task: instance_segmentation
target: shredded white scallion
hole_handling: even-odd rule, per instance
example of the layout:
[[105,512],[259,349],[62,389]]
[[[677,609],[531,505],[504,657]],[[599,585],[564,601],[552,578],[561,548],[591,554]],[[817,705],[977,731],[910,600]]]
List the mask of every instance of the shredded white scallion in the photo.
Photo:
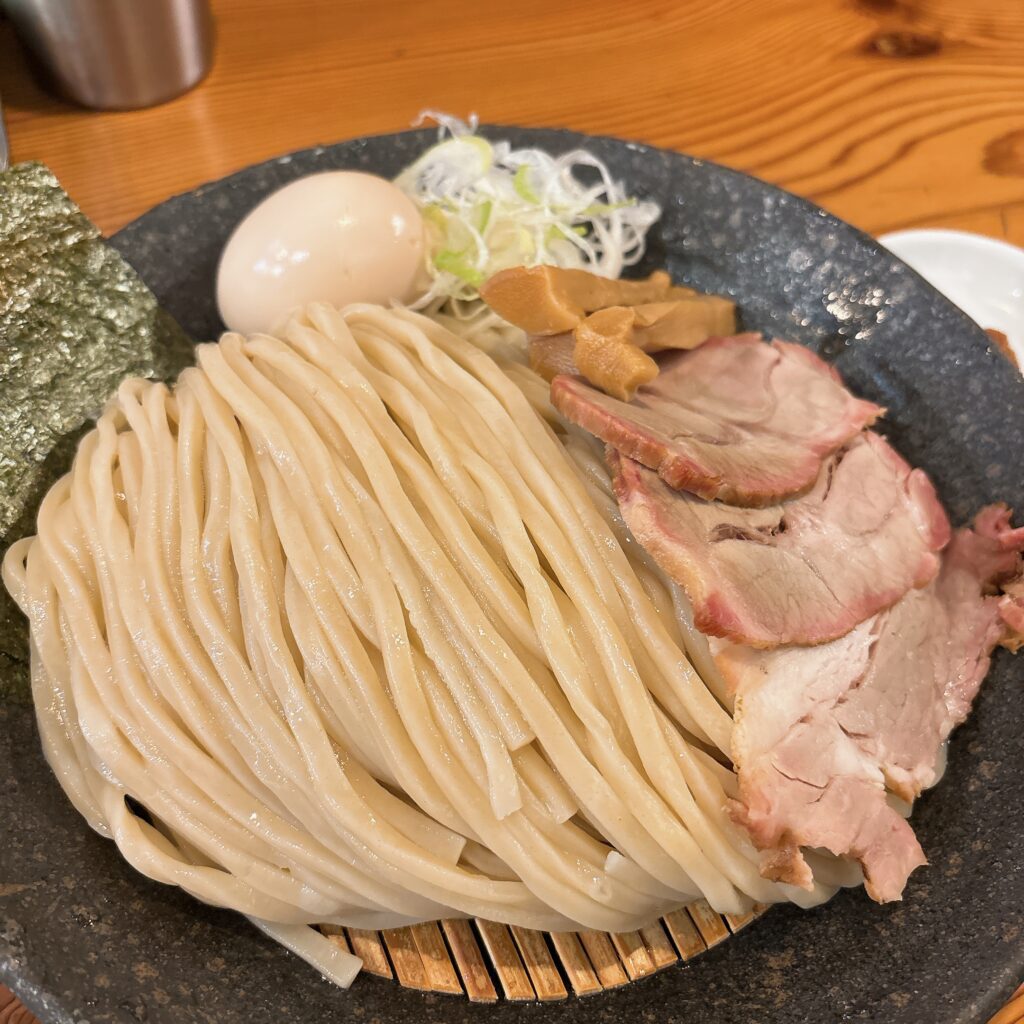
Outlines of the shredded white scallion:
[[[472,116],[468,122],[434,111],[424,111],[418,123],[430,118],[439,125],[439,141],[396,177],[395,183],[418,204],[423,214],[429,237],[427,268],[432,283],[412,308],[434,308],[443,304],[458,317],[479,314],[479,288],[493,273],[512,266],[548,264],[585,269],[612,279],[643,257],[646,232],[662,212],[656,203],[631,198],[598,157],[581,148],[556,157],[537,148],[513,149],[508,141],[491,142],[476,134],[477,120]],[[576,175],[582,169],[587,182]]]

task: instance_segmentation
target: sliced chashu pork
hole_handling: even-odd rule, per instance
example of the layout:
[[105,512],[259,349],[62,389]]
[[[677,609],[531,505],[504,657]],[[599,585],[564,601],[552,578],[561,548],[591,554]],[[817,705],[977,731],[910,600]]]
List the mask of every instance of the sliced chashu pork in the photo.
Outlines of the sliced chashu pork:
[[939,569],[938,551],[949,541],[949,523],[926,474],[912,468],[879,436],[867,431],[825,462],[812,490],[780,505],[754,509],[707,501],[670,487],[652,470],[609,449],[608,454],[621,513],[632,534],[669,576],[684,587],[693,606],[695,625],[707,634],[758,647],[820,643],[842,636],[868,617],[896,602],[909,588],[925,586]]
[[660,374],[626,403],[603,393],[578,377],[556,376],[551,385],[552,402],[564,416],[631,458],[658,472],[669,485],[704,497],[747,506],[765,505],[802,492],[815,482],[823,459],[849,441],[883,412],[879,406],[852,396],[835,371],[805,347],[781,341],[767,343],[753,333],[710,339],[694,350],[659,356]]
[[862,863],[869,895],[880,902],[899,899],[910,872],[927,861],[909,824],[886,801],[886,787],[908,802],[937,780],[942,744],[956,725],[966,718],[997,643],[1014,644],[1004,616],[1005,598],[989,594],[993,582],[1020,574],[1024,529],[1010,530],[1006,507],[992,506],[978,515],[974,528],[957,531],[945,555],[941,572],[927,588],[911,591],[892,608],[868,620],[840,640],[814,648],[789,647],[768,651],[725,645],[715,659],[736,696],[733,757],[739,776],[740,800],[732,810],[762,852],[762,873],[770,878],[810,888],[811,874],[800,847],[824,848]]
[[1018,580],[1008,586],[1000,602],[1000,615],[1009,630],[1010,639],[1004,644],[1016,652],[1024,643],[1024,580]]

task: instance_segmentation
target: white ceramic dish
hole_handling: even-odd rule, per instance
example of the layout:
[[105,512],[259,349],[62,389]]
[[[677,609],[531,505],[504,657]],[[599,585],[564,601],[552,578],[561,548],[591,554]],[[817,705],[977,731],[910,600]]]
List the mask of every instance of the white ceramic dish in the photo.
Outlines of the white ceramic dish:
[[1008,243],[966,232],[942,229],[902,230],[881,236],[879,241],[942,292],[983,328],[994,328],[1007,336],[1020,366],[1024,367],[1024,250]]

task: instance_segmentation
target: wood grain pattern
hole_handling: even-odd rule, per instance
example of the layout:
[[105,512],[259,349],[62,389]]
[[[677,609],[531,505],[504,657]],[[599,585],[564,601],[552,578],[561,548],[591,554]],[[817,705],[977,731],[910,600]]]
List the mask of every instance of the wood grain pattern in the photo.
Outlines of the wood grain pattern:
[[9,989],[0,985],[0,1024],[39,1024],[38,1020],[25,1008]]
[[349,940],[353,953],[363,961],[363,969],[369,973],[389,979],[393,977],[392,970],[379,933],[367,930],[350,928],[347,932]]
[[706,945],[710,948],[729,937],[730,931],[722,917],[715,912],[706,901],[702,899],[690,904],[686,908]]
[[755,903],[749,912],[741,915],[736,915],[726,914],[722,915],[723,919],[734,934],[767,912],[769,908],[766,904]]
[[611,933],[610,937],[613,945],[625,968],[627,974],[631,980],[636,980],[653,973],[656,969],[654,962],[639,931],[621,933]]
[[573,990],[576,995],[589,995],[602,991],[603,987],[576,933],[568,932],[555,932],[550,934],[551,941]]
[[535,999],[535,993],[528,974],[520,958],[509,930],[506,926],[477,919],[476,924],[488,955],[497,975],[505,998],[511,1001],[526,1001]]
[[707,947],[693,921],[685,910],[678,910],[667,915],[663,920],[670,935],[684,961],[692,958],[705,951]]
[[327,938],[344,952],[352,953],[352,949],[343,927],[332,925],[322,924],[319,929]]
[[665,930],[658,921],[651,925],[639,930],[654,966],[658,970],[677,962],[679,958]]
[[412,932],[410,928],[385,929],[380,932],[399,982],[405,987],[427,991],[430,987],[427,972]]
[[428,922],[408,928],[423,963],[427,981],[426,987],[432,991],[450,994],[461,994],[463,989],[437,922]]
[[567,998],[567,991],[543,932],[512,926],[511,931],[525,964],[538,999],[542,1001],[555,1001]]
[[495,1002],[498,998],[484,958],[471,925],[467,920],[447,919],[441,923],[469,1000],[476,1002]]
[[711,0],[701,3],[601,0],[527,0],[481,9],[467,0],[398,0],[370,6],[357,0],[213,0],[219,37],[216,66],[198,90],[146,112],[84,112],[48,97],[31,80],[7,26],[0,26],[0,88],[8,114],[14,159],[45,159],[100,227],[111,232],[165,197],[273,155],[308,145],[405,127],[426,106],[500,122],[557,125],[636,138],[729,163],[813,198],[847,219],[875,233],[921,224],[964,228],[1024,243],[1024,5],[1018,0]]
[[604,988],[609,989],[628,984],[629,978],[607,933],[592,931],[583,931],[578,934],[582,944],[590,959],[599,980]]

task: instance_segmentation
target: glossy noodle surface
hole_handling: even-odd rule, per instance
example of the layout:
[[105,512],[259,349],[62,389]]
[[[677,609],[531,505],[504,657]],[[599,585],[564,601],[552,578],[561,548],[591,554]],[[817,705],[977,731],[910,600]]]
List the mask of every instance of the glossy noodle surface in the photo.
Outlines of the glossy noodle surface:
[[595,442],[556,423],[542,381],[509,356],[515,345],[483,346],[417,314],[369,306],[312,306],[278,337],[230,335],[203,347],[174,387],[129,379],[81,445],[72,470],[43,500],[36,535],[10,549],[4,576],[31,623],[34,695],[46,754],[75,807],[144,874],[243,913],[341,984],[350,981],[359,963],[305,925],[325,923],[380,929],[445,917],[471,916],[537,929],[630,931],[700,896],[722,913],[743,914],[753,901],[819,903],[834,891],[820,882],[809,893],[762,879],[755,851],[724,810],[737,785],[727,761],[732,723],[727,695],[682,594],[627,537]]

